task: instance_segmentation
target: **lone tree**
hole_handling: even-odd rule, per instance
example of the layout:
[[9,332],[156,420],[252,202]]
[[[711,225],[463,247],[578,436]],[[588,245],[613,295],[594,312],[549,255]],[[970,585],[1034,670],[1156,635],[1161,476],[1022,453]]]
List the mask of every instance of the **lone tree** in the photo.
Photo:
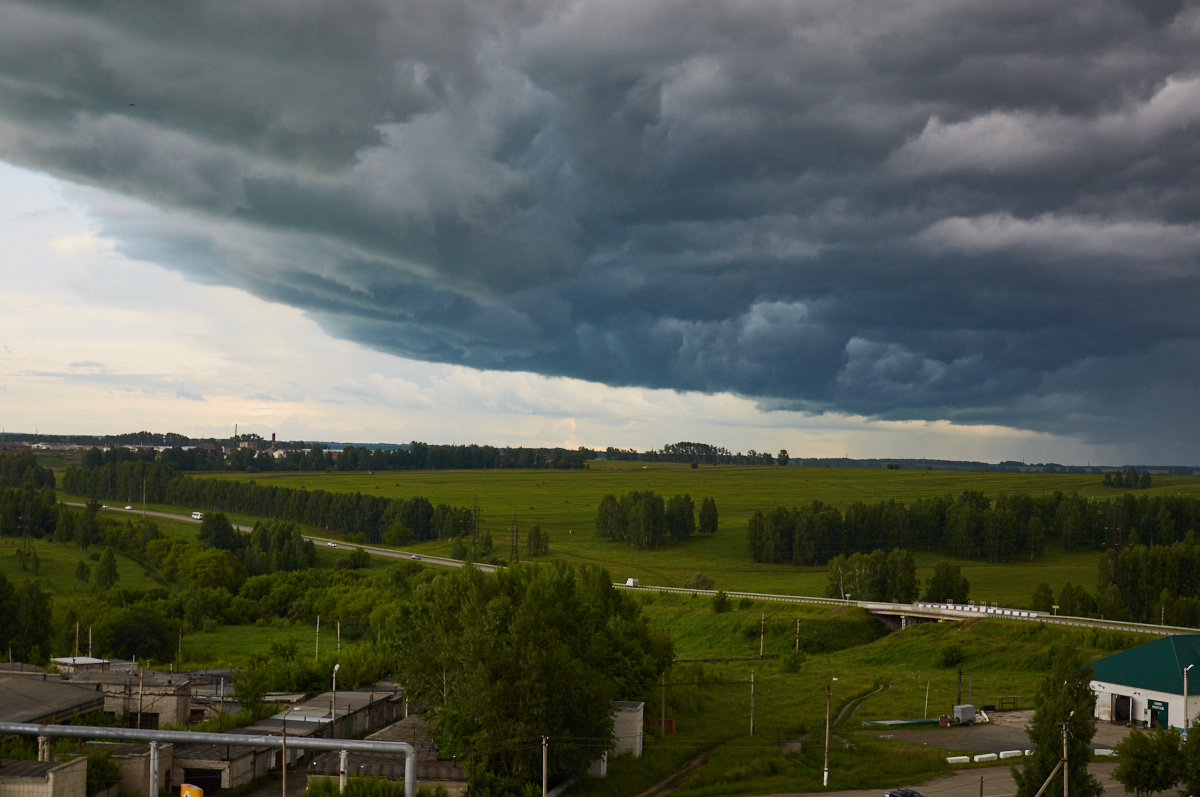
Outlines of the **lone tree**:
[[1132,792],[1138,797],[1147,797],[1154,793],[1165,791],[1175,786],[1182,773],[1182,763],[1180,751],[1181,735],[1176,729],[1155,728],[1146,733],[1132,732],[1113,748],[1119,762],[1112,775],[1124,788],[1126,792]]
[[[1082,667],[1078,653],[1056,647],[1051,653],[1051,671],[1040,686],[1035,713],[1027,730],[1032,748],[1032,755],[1026,758],[1024,768],[1012,770],[1018,797],[1034,797],[1062,759],[1064,751],[1064,733],[1069,793],[1074,797],[1099,797],[1103,791],[1102,784],[1088,772],[1089,747],[1096,730],[1094,711],[1096,697],[1089,687],[1095,673],[1090,666]],[[1062,770],[1053,775],[1047,794],[1062,794]]]
[[701,503],[698,519],[699,532],[705,534],[712,534],[716,532],[718,527],[718,510],[714,499],[710,497],[705,497]]
[[1191,722],[1187,738],[1182,740],[1179,746],[1180,753],[1179,758],[1178,785],[1183,793],[1192,795],[1200,794],[1200,717]]
[[959,604],[966,602],[969,591],[969,581],[962,575],[960,566],[949,562],[939,562],[935,567],[934,572],[928,582],[924,596],[924,600],[936,602],[951,602]]

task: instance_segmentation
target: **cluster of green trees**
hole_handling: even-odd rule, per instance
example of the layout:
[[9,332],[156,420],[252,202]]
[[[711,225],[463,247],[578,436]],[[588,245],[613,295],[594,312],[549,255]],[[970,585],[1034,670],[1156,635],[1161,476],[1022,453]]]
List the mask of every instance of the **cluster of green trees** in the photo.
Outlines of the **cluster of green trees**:
[[703,499],[700,511],[700,523],[697,528],[695,505],[690,495],[676,495],[667,500],[652,491],[632,491],[618,498],[610,494],[602,499],[597,510],[596,527],[598,536],[604,540],[621,542],[639,549],[657,549],[668,543],[678,543],[688,540],[694,532],[713,534],[718,526],[718,515],[715,501],[709,497]]
[[608,447],[604,453],[606,459],[620,461],[666,462],[715,465],[722,464],[756,465],[787,464],[788,458],[786,451],[781,451],[778,459],[768,453],[751,450],[745,453],[739,452],[735,453],[724,447],[704,443],[688,442],[679,442],[665,445],[659,450],[641,451]]
[[16,487],[0,487],[0,535],[15,536],[23,535],[40,538],[53,530],[57,522],[57,499],[53,490],[48,488]]
[[651,630],[634,598],[614,589],[609,572],[593,567],[574,568],[554,562],[548,565],[511,567],[490,575],[469,567],[442,574],[412,590],[385,636],[394,644],[395,677],[412,699],[426,703],[441,753],[455,755],[514,784],[496,793],[523,793],[525,784],[541,780],[541,737],[550,739],[549,771],[552,782],[581,772],[610,744],[612,731],[611,700],[646,700],[674,657],[668,634]]
[[297,545],[293,527],[279,523],[264,522],[244,536],[242,547],[231,545],[219,523],[205,535],[210,542],[161,536],[152,521],[131,520],[121,524],[101,517],[95,542],[143,565],[163,586],[138,591],[114,583],[84,598],[63,598],[53,624],[44,624],[55,651],[72,650],[76,625],[92,629],[96,655],[174,660],[178,650],[180,632],[207,630],[219,624],[273,623],[280,622],[314,625],[318,616],[340,624],[341,637],[346,640],[373,639],[381,633],[386,619],[398,606],[397,584],[425,570],[414,563],[402,563],[385,577],[347,569],[303,568],[310,544]]
[[43,536],[54,528],[57,518],[54,473],[49,469],[38,465],[33,455],[27,452],[17,452],[0,455],[0,535],[25,535],[37,538]]
[[1191,531],[1183,540],[1169,545],[1149,546],[1140,544],[1105,551],[1100,560],[1097,590],[1094,594],[1081,585],[1065,584],[1056,596],[1048,584],[1040,583],[1034,589],[1031,605],[1036,610],[1074,616],[1099,616],[1110,619],[1194,627],[1200,626],[1200,539]]
[[1130,545],[1120,549],[1110,549],[1103,554],[1099,566],[1099,594],[1106,610],[1105,617],[1154,622],[1164,620],[1173,625],[1200,626],[1200,541],[1192,531],[1181,541],[1165,546]]
[[312,566],[316,558],[315,547],[312,541],[303,539],[299,527],[292,523],[280,521],[257,522],[247,535],[236,530],[223,513],[214,513],[205,517],[201,524],[198,539],[201,543],[233,554],[250,575],[254,575],[279,571],[303,570]]
[[[828,579],[825,593],[826,597],[871,601],[910,603],[916,600],[920,591],[913,558],[907,550],[897,549],[888,552],[878,549],[868,554],[859,553],[835,557],[827,566]],[[925,601],[966,603],[969,591],[969,582],[962,574],[959,566],[949,562],[938,562],[921,596]]]
[[17,661],[42,662],[49,653],[48,647],[51,624],[51,613],[50,598],[36,581],[27,581],[17,589],[4,575],[0,573],[0,650]]
[[1125,495],[1109,501],[1092,501],[1076,495],[1002,496],[991,498],[977,491],[966,491],[959,495],[917,500],[907,505],[891,500],[874,504],[856,503],[842,510],[817,500],[795,508],[778,507],[753,514],[748,525],[748,546],[755,561],[819,566],[836,556],[882,548],[941,549],[951,556],[997,562],[1038,556],[1048,539],[1057,539],[1065,550],[1120,548],[1137,544],[1168,545],[1183,538],[1188,530],[1200,528],[1200,501],[1193,498]]
[[879,549],[868,554],[857,553],[833,558],[827,565],[828,579],[825,596],[845,599],[851,598],[868,601],[883,601],[912,603],[919,593],[913,556],[906,550],[894,549],[889,553]]
[[148,501],[246,514],[323,527],[353,540],[371,543],[383,541],[399,544],[472,533],[474,515],[470,509],[443,505],[433,506],[426,498],[392,499],[360,493],[342,493],[319,490],[297,490],[248,482],[195,478],[178,473],[168,466],[137,461],[87,467],[68,467],[62,481],[64,491],[97,499],[136,501],[144,494]]
[[1128,489],[1146,489],[1151,487],[1152,481],[1149,472],[1139,473],[1136,468],[1130,467],[1123,473],[1105,473],[1103,480],[1105,486]]
[[38,464],[33,454],[29,452],[14,452],[0,456],[0,485],[13,488],[41,489],[46,488],[52,489],[56,486],[53,472],[48,468],[43,467]]

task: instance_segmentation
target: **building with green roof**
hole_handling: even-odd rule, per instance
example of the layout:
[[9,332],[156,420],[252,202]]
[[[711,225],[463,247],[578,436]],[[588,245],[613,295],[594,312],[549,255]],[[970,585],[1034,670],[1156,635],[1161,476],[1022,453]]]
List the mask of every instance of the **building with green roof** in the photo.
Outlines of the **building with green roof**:
[[1100,659],[1092,664],[1096,676],[1091,685],[1097,697],[1095,712],[1097,719],[1146,727],[1181,728],[1197,717],[1200,710],[1200,668],[1191,669],[1200,662],[1200,635],[1172,635]]

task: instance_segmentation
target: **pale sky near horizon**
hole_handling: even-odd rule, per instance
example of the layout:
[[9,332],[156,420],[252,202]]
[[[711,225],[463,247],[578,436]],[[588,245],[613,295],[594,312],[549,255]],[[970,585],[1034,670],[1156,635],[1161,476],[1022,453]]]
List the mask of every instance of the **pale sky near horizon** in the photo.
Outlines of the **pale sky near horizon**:
[[650,448],[685,440],[799,456],[913,457],[1078,464],[1192,464],[1200,437],[1200,158],[1200,4],[1186,0],[1046,2],[768,0],[764,3],[594,0],[316,0],[310,3],[0,1],[0,426],[9,431],[101,434],[145,430],[202,436],[244,431],[290,439]]

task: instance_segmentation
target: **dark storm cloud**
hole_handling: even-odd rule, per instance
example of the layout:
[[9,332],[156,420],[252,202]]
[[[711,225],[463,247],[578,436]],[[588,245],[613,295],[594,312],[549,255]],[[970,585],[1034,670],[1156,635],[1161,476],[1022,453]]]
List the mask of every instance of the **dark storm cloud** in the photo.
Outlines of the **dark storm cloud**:
[[614,384],[742,393],[773,407],[1019,426],[1120,444],[1135,457],[1187,460],[1199,436],[1190,412],[1200,357],[1195,307],[1200,246],[1200,7],[1190,2],[791,2],[360,0],[277,2],[52,2],[0,4],[0,155],[10,161],[122,192],[173,213],[152,220],[110,213],[110,230],[132,254],[309,310],[337,334],[408,357],[588,378]]

